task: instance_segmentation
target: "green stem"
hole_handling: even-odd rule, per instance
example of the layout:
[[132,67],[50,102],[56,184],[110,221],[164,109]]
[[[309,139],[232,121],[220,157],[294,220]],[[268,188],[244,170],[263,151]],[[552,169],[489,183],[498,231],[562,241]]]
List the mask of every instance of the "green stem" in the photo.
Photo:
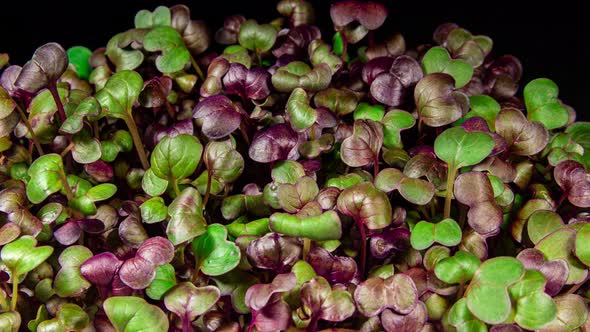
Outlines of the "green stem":
[[44,152],[42,147],[28,120],[25,113],[19,105],[15,103],[16,104],[16,108],[20,115],[23,122],[27,128],[31,136],[31,138],[40,156],[44,155]]
[[211,184],[212,178],[211,173],[208,169],[207,174],[207,183],[205,195],[203,201],[203,209],[206,209],[207,204],[210,196]]
[[137,127],[132,117],[129,117],[124,120],[129,130],[131,135],[142,165],[143,169],[146,170],[150,167],[145,150],[144,149],[143,143],[138,131]]
[[205,79],[204,75],[198,64],[192,55],[190,57],[192,66],[196,72],[198,76],[201,80],[202,81],[206,80]]
[[67,181],[67,179],[66,175],[62,172],[60,172],[60,177],[63,183],[65,192],[66,192],[66,196],[69,202],[70,201],[74,198],[74,196],[72,190]]
[[1,288],[0,291],[0,311],[4,312],[9,310],[10,309],[9,304],[5,295],[4,291]]
[[11,311],[16,311],[17,304],[18,298],[18,277],[15,272],[16,271],[12,271],[11,275],[13,280],[12,294],[11,305]]
[[180,196],[181,193],[178,186],[178,181],[174,178],[171,179],[173,189],[177,197]]
[[61,157],[63,158],[73,149],[74,145],[73,141],[72,143],[69,144],[60,154]]
[[448,169],[447,178],[446,189],[446,193],[444,209],[444,219],[449,218],[451,213],[451,203],[453,195],[454,183],[457,171],[454,166],[455,165],[449,165]]
[[311,240],[308,238],[303,238],[303,259],[305,260],[311,248]]

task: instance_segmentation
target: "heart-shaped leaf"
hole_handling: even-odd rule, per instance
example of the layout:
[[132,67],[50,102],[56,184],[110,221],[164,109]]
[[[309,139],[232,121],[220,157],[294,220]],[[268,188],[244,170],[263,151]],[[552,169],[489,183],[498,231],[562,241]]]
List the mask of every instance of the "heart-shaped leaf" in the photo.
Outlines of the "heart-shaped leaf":
[[510,152],[517,155],[526,156],[534,155],[543,150],[549,141],[549,133],[542,123],[534,121],[528,121],[520,110],[512,108],[505,108],[500,111],[496,119],[495,128],[497,133],[503,137],[508,145]]
[[311,127],[315,122],[317,118],[317,111],[309,105],[309,98],[305,90],[296,87],[291,93],[287,102],[286,112],[289,117],[289,120],[293,128],[297,131],[303,131]]
[[387,8],[382,4],[375,2],[346,1],[339,3],[334,3],[330,8],[330,15],[332,20],[337,27],[343,27],[355,21],[370,30],[375,30],[383,24],[387,16]]
[[409,314],[405,315],[398,314],[388,309],[383,312],[381,316],[381,323],[386,332],[391,332],[397,331],[404,332],[422,330],[426,323],[428,316],[427,306],[422,302],[418,302],[416,306]]
[[226,240],[227,236],[227,230],[223,225],[217,224],[212,224],[207,227],[207,231],[203,234],[197,237],[192,243],[192,248],[197,264],[197,268],[206,275],[213,276],[218,276],[228,272],[235,268],[239,263],[241,255],[239,248],[232,242]]
[[163,6],[158,6],[153,12],[143,9],[136,13],[134,21],[136,28],[148,28],[156,26],[171,26],[171,17],[170,8]]
[[568,228],[561,228],[548,235],[536,244],[535,248],[543,253],[545,257],[545,259],[549,261],[557,259],[562,259],[568,263],[569,273],[567,279],[566,284],[575,284],[585,279],[588,274],[588,272],[584,265],[577,259],[573,257],[573,253],[575,250],[575,243],[576,231]]
[[397,189],[403,198],[414,204],[420,205],[424,205],[431,201],[434,195],[435,191],[434,185],[424,180],[409,177],[405,175],[400,171],[394,168],[385,168],[375,178],[374,183],[377,188],[385,192],[390,192]]
[[453,60],[445,48],[441,47],[431,47],[422,59],[422,67],[424,70],[425,74],[438,73],[443,73],[451,75],[454,79],[456,88],[460,88],[467,84],[470,81],[473,74],[473,67],[468,63],[462,60]]
[[203,209],[201,196],[197,190],[191,187],[187,187],[182,192],[168,207],[168,214],[170,217],[166,232],[170,241],[175,245],[188,241],[206,232],[206,221],[203,215]]
[[560,331],[574,330],[583,326],[587,319],[588,315],[587,307],[582,297],[575,294],[565,294],[553,298],[557,311],[555,319],[539,330],[542,331],[555,331],[562,330]]
[[583,165],[573,160],[566,160],[557,165],[554,170],[554,175],[555,181],[567,196],[569,201],[574,205],[580,207],[590,207],[590,183],[587,178],[587,173]]
[[543,124],[547,129],[551,130],[565,126],[569,120],[569,112],[565,106],[557,99],[559,90],[557,86],[552,80],[545,78],[539,78],[528,83],[525,87],[523,92],[527,111],[527,118],[532,121],[537,121]]
[[95,96],[102,107],[105,114],[111,117],[125,120],[131,117],[132,108],[140,93],[143,87],[143,79],[138,73],[128,70],[118,72],[109,78],[103,89],[100,90]]
[[514,318],[515,322],[522,328],[530,330],[538,330],[544,327],[555,319],[557,311],[556,305],[550,296],[541,291],[539,291],[519,299],[516,304],[516,312]]
[[[390,67],[376,76],[370,84],[370,93],[373,98],[382,103],[389,106],[399,106],[405,101],[406,95],[409,89],[422,79],[423,75],[422,70],[418,62],[414,59],[406,55],[402,55],[395,58],[391,63]],[[374,71],[373,74],[376,74],[380,71]],[[378,61],[380,59],[374,59]]]
[[411,243],[413,248],[417,250],[422,250],[430,247],[435,241],[449,247],[458,245],[461,241],[461,236],[462,234],[461,229],[454,219],[450,219],[445,219],[435,224],[424,221],[421,221],[415,225],[411,233]]
[[260,25],[254,20],[247,20],[241,24],[238,34],[238,42],[244,47],[249,50],[257,52],[265,52],[271,49],[275,42],[277,34],[277,32],[274,26],[270,24],[264,24]]
[[176,285],[175,270],[173,266],[169,264],[165,264],[158,267],[156,271],[156,275],[154,279],[146,290],[146,294],[152,299],[156,300],[160,300],[168,291]]
[[[3,226],[3,230],[7,231],[12,228],[13,232],[1,233],[5,236],[9,236],[5,239],[12,237],[8,233],[14,233],[14,226],[19,229],[14,240],[21,232],[26,235],[37,236],[42,231],[43,225],[41,221],[30,212],[28,208],[27,197],[23,188],[19,186],[13,186],[0,191],[0,211],[6,213],[8,223]],[[4,244],[10,242],[8,239]]]
[[459,175],[455,181],[454,194],[457,201],[470,207],[467,215],[469,225],[479,234],[485,236],[496,234],[498,232],[503,221],[501,208],[497,204],[495,199],[492,185],[488,177],[480,172],[472,171]]
[[168,208],[165,204],[164,200],[160,197],[152,197],[140,205],[140,209],[142,221],[149,224],[153,223],[157,223],[165,220],[168,213]]
[[143,41],[144,49],[150,52],[161,52],[161,55],[156,58],[156,66],[161,73],[174,73],[183,69],[185,64],[189,62],[191,57],[190,53],[186,47],[182,37],[173,27],[159,26],[146,33]]
[[418,300],[418,293],[415,285],[411,278],[404,274],[396,274],[386,279],[376,277],[370,278],[359,284],[354,293],[354,298],[356,302],[358,310],[366,317],[372,317],[377,315],[386,309],[392,309],[401,314],[407,314],[411,312],[417,304]]
[[378,189],[370,182],[365,182],[354,185],[343,190],[339,196],[337,202],[337,208],[340,213],[351,217],[365,225],[369,229],[373,230],[377,229],[381,229],[391,224],[392,208],[389,200],[386,194]]
[[372,163],[378,162],[379,152],[383,144],[383,127],[380,123],[369,120],[358,120],[354,122],[353,134],[345,139],[342,143],[340,152],[342,160],[349,166],[354,167],[360,167],[368,165]]
[[118,259],[115,255],[109,252],[104,252],[94,256],[85,261],[80,267],[80,271],[83,277],[90,281],[93,284],[101,286],[109,286],[114,278],[117,271],[123,262]]
[[269,233],[259,238],[251,241],[246,249],[246,255],[253,266],[263,269],[272,270],[276,272],[283,271],[286,267],[291,265],[299,258],[301,251],[301,247],[299,241],[294,238],[290,238],[282,236],[276,233]]
[[205,99],[196,105],[193,111],[193,117],[203,121],[201,129],[208,138],[215,139],[222,138],[230,134],[240,126],[241,120],[241,116],[239,108],[227,97],[223,95],[215,95]]
[[80,267],[82,264],[93,256],[92,252],[87,248],[83,246],[70,246],[61,253],[58,260],[60,264],[61,268],[55,277],[54,283],[54,287],[57,295],[61,297],[74,297],[79,296],[92,285],[81,275]]
[[355,308],[352,296],[347,290],[333,290],[327,280],[320,276],[317,276],[312,279],[304,283],[301,288],[301,302],[310,310],[312,317],[316,317],[327,321],[336,322],[343,321],[354,314]]
[[401,131],[409,129],[413,127],[416,121],[413,116],[409,113],[402,110],[398,110],[394,109],[387,112],[380,121],[383,125],[384,140],[383,143],[384,146],[389,149],[398,148],[402,148],[403,146],[401,138]]
[[275,89],[281,92],[290,92],[298,87],[302,88],[307,91],[318,91],[328,88],[332,75],[332,71],[329,65],[324,63],[321,63],[313,68],[301,61],[293,61],[282,67],[278,68],[276,72],[271,76],[271,81]]
[[287,292],[293,289],[296,285],[297,280],[294,273],[278,274],[270,284],[256,284],[247,289],[245,298],[245,302],[252,312],[253,318],[252,324],[261,332],[269,332],[279,330],[286,330],[289,326],[291,319],[289,305],[280,297],[281,293]]
[[48,196],[61,190],[63,187],[66,180],[62,158],[57,154],[47,154],[38,158],[32,163],[27,172],[31,179],[27,182],[26,193],[28,198],[32,203],[37,204],[45,200]]
[[342,232],[340,219],[338,215],[335,211],[326,211],[322,215],[300,218],[296,216],[284,213],[275,213],[271,215],[269,222],[269,226],[272,231],[290,236],[299,237],[303,237],[317,241],[336,240],[340,239]]
[[44,45],[36,49],[31,59],[22,68],[18,77],[14,83],[15,87],[22,89],[30,93],[34,93],[42,88],[55,83],[66,70],[68,66],[68,56],[62,46],[53,42]]
[[495,124],[497,116],[501,109],[500,104],[493,98],[487,95],[474,95],[469,97],[470,107],[470,111],[465,115],[464,119],[468,119],[474,117],[479,117],[483,119],[487,122],[488,127],[495,131]]
[[63,122],[59,131],[70,134],[74,134],[79,132],[83,129],[84,118],[89,117],[91,120],[98,116],[101,112],[100,104],[98,102],[94,97],[88,97],[81,102],[72,112],[67,115],[66,121]]
[[455,170],[460,168],[477,164],[487,157],[491,151],[494,145],[492,138],[487,134],[480,132],[466,132],[463,128],[455,127],[446,130],[436,138],[434,146],[435,154],[449,165],[449,170]]
[[257,132],[253,139],[249,149],[249,157],[253,160],[262,163],[267,163],[279,160],[296,159],[297,154],[298,137],[297,133],[293,130],[289,124],[276,124]]
[[4,246],[1,251],[1,259],[3,264],[12,272],[13,276],[17,276],[14,280],[18,280],[18,277],[23,276],[34,269],[50,257],[53,252],[53,248],[49,246],[43,246],[37,247],[37,240],[31,236],[26,235]]
[[440,127],[451,123],[459,119],[466,114],[469,108],[469,99],[462,93],[454,90],[455,83],[453,78],[449,75],[441,73],[428,74],[418,82],[414,91],[414,97],[421,122],[432,127]]
[[165,313],[157,306],[149,304],[143,298],[128,296],[115,296],[107,299],[103,304],[104,310],[108,318],[117,332],[127,332],[147,330],[167,331],[169,327],[168,319]]
[[319,275],[327,279],[332,284],[341,283],[346,284],[350,282],[357,272],[357,265],[354,259],[346,256],[336,256],[332,254],[325,249],[316,246],[311,249],[307,256],[307,262],[312,266],[314,271]]
[[436,277],[449,284],[464,283],[472,278],[480,264],[480,260],[473,254],[463,251],[457,251],[454,256],[444,258],[436,263],[434,270]]
[[358,98],[354,92],[350,90],[346,89],[327,88],[316,93],[314,97],[314,104],[318,107],[324,107],[341,116],[351,113],[357,108]]
[[214,306],[220,298],[220,292],[218,288],[214,286],[195,287],[191,282],[185,282],[178,285],[168,292],[164,298],[164,302],[167,309],[174,313],[183,320],[192,321],[197,317],[202,315]]

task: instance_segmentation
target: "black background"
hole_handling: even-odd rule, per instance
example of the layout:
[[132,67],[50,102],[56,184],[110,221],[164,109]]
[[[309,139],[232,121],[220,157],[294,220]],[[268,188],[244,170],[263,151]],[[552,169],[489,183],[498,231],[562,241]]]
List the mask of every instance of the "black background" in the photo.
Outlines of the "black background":
[[[539,77],[549,77],[559,85],[561,99],[575,108],[579,119],[590,120],[586,99],[590,96],[589,71],[590,54],[588,45],[590,41],[587,10],[582,7],[581,2],[555,1],[550,5],[544,5],[539,1],[529,4],[524,4],[517,1],[474,1],[470,2],[440,1],[433,3],[417,0],[395,1],[381,1],[389,7],[389,17],[381,30],[385,33],[402,32],[409,47],[432,41],[432,32],[441,23],[453,21],[475,34],[486,34],[494,40],[493,55],[514,54],[524,63],[524,82]],[[48,1],[38,2],[22,1],[1,1],[0,14],[0,52],[8,52],[11,56],[11,63],[22,64],[30,57],[35,48],[49,41],[59,42],[66,48],[78,44],[93,48],[104,46],[111,36],[132,27],[135,13],[141,9],[152,9],[161,4],[170,6],[179,2],[190,6],[193,19],[205,19],[213,31],[221,26],[224,16],[240,13],[249,18],[255,18],[260,22],[269,21],[277,16],[275,1],[234,1],[212,0],[147,1],[131,0],[107,1],[102,0],[69,2],[63,1]],[[332,28],[329,13],[330,1],[314,1],[319,26],[325,31]]]

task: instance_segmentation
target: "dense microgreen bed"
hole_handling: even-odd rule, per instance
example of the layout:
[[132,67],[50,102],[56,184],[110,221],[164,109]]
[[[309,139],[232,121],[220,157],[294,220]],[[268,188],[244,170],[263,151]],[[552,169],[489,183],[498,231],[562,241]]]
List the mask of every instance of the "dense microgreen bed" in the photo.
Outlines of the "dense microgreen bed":
[[0,55],[0,287],[0,331],[306,331],[548,331],[590,331],[587,305],[590,295],[586,284],[590,262],[590,186],[587,170],[590,165],[590,123],[575,122],[576,112],[560,100],[557,85],[547,77],[521,83],[522,65],[514,56],[493,54],[492,40],[450,23],[439,25],[431,43],[408,48],[402,34],[385,33],[382,41],[375,32],[387,18],[387,9],[375,2],[344,1],[331,4],[330,13],[335,31],[322,31],[314,25],[315,12],[305,0],[280,0],[277,19],[263,23],[234,14],[215,32],[193,18],[185,5],[138,11],[133,28],[113,36],[104,47],[93,51],[79,45],[66,50],[54,42],[39,47],[24,66],[9,65],[8,55]]

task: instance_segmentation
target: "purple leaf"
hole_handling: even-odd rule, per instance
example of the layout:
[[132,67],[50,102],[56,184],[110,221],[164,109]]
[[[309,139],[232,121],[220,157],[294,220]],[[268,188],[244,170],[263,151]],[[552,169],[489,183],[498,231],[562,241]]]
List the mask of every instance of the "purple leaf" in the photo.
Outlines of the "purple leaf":
[[379,74],[370,84],[370,93],[373,98],[382,103],[389,106],[397,106],[402,104],[409,89],[422,79],[423,75],[422,69],[416,60],[408,56],[403,55],[396,58],[391,65],[387,72]]
[[279,160],[296,159],[298,155],[297,149],[298,143],[298,134],[293,130],[289,124],[282,123],[280,124],[273,125],[256,133],[249,148],[249,155],[252,160],[262,163],[269,163]]
[[386,332],[408,332],[421,331],[427,320],[428,316],[427,308],[423,302],[419,301],[418,303],[411,312],[405,315],[399,314],[387,309],[381,315],[381,322]]
[[288,305],[281,297],[281,293],[287,292],[293,289],[297,283],[297,279],[294,273],[278,274],[270,284],[256,284],[248,288],[245,297],[245,303],[252,311],[253,318],[251,324],[255,325],[258,330],[262,332],[269,331],[286,330],[290,323],[291,317],[290,315],[291,311]]
[[71,221],[66,223],[61,227],[54,232],[54,237],[59,243],[63,245],[68,246],[76,242],[79,238],[82,233],[82,230],[79,225],[77,221]]
[[323,277],[332,284],[346,284],[352,281],[357,272],[357,265],[353,258],[336,256],[321,247],[315,247],[307,254],[307,261],[314,269],[317,274]]
[[111,181],[114,175],[113,169],[111,165],[101,160],[96,161],[88,164],[84,164],[84,171],[94,180],[98,182],[107,182]]
[[277,273],[281,273],[285,268],[298,260],[301,253],[301,247],[298,239],[286,237],[276,233],[269,233],[260,238],[250,242],[246,250],[247,257],[254,267],[263,269],[272,270]]
[[330,7],[330,15],[335,25],[341,27],[345,26],[357,20],[357,22],[369,30],[375,30],[383,24],[388,14],[387,9],[384,5],[376,2],[364,2],[352,0],[348,0],[335,3]]
[[174,254],[174,247],[171,242],[167,239],[159,236],[147,239],[141,246],[137,252],[136,256],[140,257],[150,262],[154,265],[158,266],[166,264],[172,261]]
[[583,165],[576,161],[571,160],[567,160],[559,163],[554,170],[554,175],[555,181],[559,186],[567,197],[570,203],[578,207],[590,207],[590,182],[588,179],[588,174]]
[[222,95],[216,95],[207,98],[198,103],[193,110],[193,117],[198,120],[202,121],[201,131],[210,139],[217,139],[222,138],[230,134],[240,126],[241,120],[241,116],[240,111],[236,105],[227,97]]
[[109,252],[105,252],[96,255],[85,261],[80,268],[82,276],[83,276],[92,283],[96,285],[105,287],[110,285],[117,271],[123,262],[120,260],[113,254]]
[[386,229],[383,233],[372,236],[370,240],[370,250],[372,256],[378,259],[383,259],[397,252],[404,252],[410,248],[410,231],[405,228]]
[[156,274],[156,266],[151,262],[141,257],[137,256],[125,261],[120,267],[119,274],[121,281],[131,288],[137,290],[147,288],[155,278]]
[[389,308],[401,314],[408,314],[412,312],[418,303],[418,291],[412,279],[408,276],[404,274],[396,274],[386,279],[378,277],[370,278],[359,284],[354,293],[354,297],[359,311],[366,317],[372,317],[377,315],[384,310]]

